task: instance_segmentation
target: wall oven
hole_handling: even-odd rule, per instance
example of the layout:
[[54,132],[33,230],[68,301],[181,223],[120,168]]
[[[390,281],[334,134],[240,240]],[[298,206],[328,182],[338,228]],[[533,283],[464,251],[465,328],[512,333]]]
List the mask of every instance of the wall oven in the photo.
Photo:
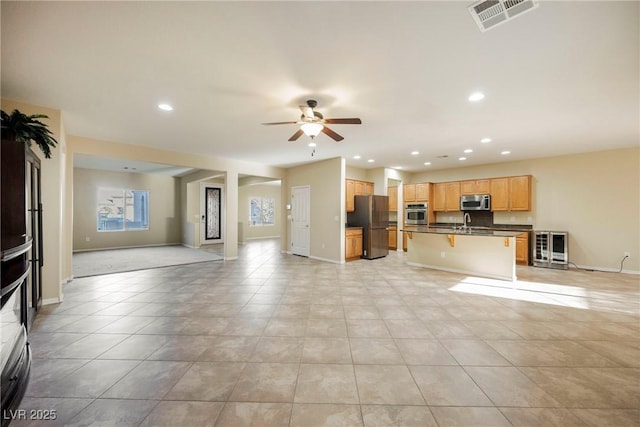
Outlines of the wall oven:
[[416,204],[407,204],[405,207],[405,225],[428,225],[428,203],[418,203]]

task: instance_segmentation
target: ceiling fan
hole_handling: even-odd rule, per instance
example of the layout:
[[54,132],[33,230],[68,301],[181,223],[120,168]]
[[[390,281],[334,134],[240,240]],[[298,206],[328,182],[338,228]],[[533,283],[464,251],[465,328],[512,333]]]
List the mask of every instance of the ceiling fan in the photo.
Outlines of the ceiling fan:
[[302,134],[306,134],[313,139],[316,136],[321,132],[327,135],[336,141],[342,141],[344,138],[326,126],[326,124],[362,124],[361,119],[357,118],[329,118],[325,119],[322,114],[314,110],[317,105],[317,100],[307,100],[307,106],[300,106],[302,113],[300,120],[294,121],[263,123],[265,125],[297,124],[301,125],[299,130],[294,133],[289,139],[289,141],[296,141]]

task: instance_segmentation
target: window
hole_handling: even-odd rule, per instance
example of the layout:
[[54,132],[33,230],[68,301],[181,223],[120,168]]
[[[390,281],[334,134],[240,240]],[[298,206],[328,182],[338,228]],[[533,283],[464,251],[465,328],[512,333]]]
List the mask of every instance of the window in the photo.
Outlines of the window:
[[98,232],[111,231],[144,230],[149,230],[149,192],[140,190],[98,188],[97,207],[97,228]]
[[273,198],[259,197],[249,197],[249,222],[250,226],[256,226],[275,225],[275,201]]

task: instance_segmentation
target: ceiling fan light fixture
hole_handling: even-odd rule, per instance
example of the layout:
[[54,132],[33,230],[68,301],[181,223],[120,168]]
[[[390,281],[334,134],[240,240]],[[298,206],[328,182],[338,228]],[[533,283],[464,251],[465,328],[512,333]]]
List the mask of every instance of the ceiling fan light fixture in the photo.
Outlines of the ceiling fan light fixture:
[[313,138],[316,136],[321,132],[324,127],[325,126],[320,123],[303,123],[300,128],[307,136]]

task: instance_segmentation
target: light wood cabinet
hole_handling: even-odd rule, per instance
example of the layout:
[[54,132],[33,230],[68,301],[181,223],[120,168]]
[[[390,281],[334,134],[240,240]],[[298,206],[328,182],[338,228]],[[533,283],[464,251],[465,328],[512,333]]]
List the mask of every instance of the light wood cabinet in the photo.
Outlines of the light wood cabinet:
[[349,212],[353,212],[354,210],[354,206],[355,198],[354,200],[355,192],[355,181],[351,180],[346,180],[346,211]]
[[491,203],[492,211],[529,211],[531,206],[531,175],[499,178],[494,178],[490,180],[490,185]]
[[374,195],[374,183],[372,182],[363,181],[348,179],[345,180],[346,193],[345,208],[347,212],[353,212],[355,207],[354,202],[354,196],[359,195]]
[[459,182],[450,182],[446,184],[446,211],[460,211],[460,186]]
[[405,203],[408,202],[415,202],[416,200],[416,188],[415,184],[406,184],[404,185],[403,186],[403,199]]
[[460,194],[463,195],[490,194],[490,179],[483,179],[481,180],[469,180],[460,182]]
[[405,203],[412,202],[429,202],[430,183],[419,183],[417,184],[405,184],[403,187],[403,199]]
[[388,235],[389,243],[388,245],[390,250],[396,250],[397,248],[397,227],[395,226],[389,226],[389,230]]
[[491,209],[493,211],[505,211],[509,210],[509,178],[494,178],[490,180]]
[[432,202],[434,211],[460,211],[460,182],[455,182],[446,182],[433,184],[433,200]]
[[517,236],[516,237],[516,264],[529,265],[529,234],[525,232]]
[[362,228],[350,228],[345,230],[345,259],[348,260],[358,259],[362,256],[363,246],[363,232]]
[[398,188],[396,187],[388,187],[388,196],[389,208],[389,212],[397,212],[398,204]]
[[428,183],[418,183],[420,184],[416,184],[416,201],[418,201],[423,202],[421,201],[428,202],[429,200],[429,194],[430,184]]
[[[373,195],[374,193],[374,183],[372,182],[365,182],[364,193],[362,194],[367,195]],[[357,193],[356,195],[358,195]]]
[[445,183],[435,183],[433,187],[433,196],[432,205],[434,211],[444,211],[446,207],[446,188]]
[[510,211],[529,211],[531,203],[531,178],[530,174],[525,176],[509,177],[510,187]]

